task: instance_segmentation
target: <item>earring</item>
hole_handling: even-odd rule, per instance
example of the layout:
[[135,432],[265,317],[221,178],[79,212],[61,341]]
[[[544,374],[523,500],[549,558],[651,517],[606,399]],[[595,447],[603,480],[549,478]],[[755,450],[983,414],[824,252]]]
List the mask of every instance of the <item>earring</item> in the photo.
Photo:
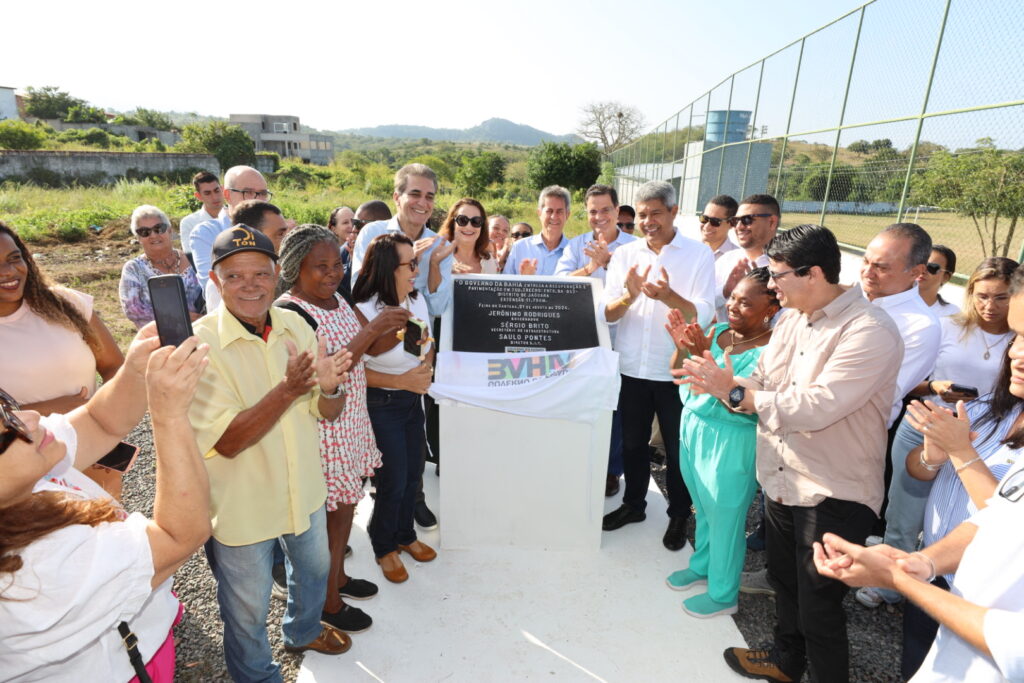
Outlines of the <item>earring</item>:
[[772,316],[770,315],[766,315],[764,319],[763,324],[764,327],[768,327],[770,324]]

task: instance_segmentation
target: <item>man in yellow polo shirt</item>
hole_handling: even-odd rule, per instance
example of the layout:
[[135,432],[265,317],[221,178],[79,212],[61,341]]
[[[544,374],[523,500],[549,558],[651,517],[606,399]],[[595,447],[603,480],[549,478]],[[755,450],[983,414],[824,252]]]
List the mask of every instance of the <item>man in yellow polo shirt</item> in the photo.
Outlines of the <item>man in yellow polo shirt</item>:
[[327,494],[319,457],[318,418],[336,419],[344,407],[344,382],[351,357],[346,351],[329,357],[308,324],[296,313],[272,306],[278,275],[277,256],[269,237],[244,225],[237,225],[220,233],[214,242],[212,278],[221,294],[224,305],[195,323],[195,334],[210,347],[209,359],[189,414],[210,477],[213,536],[206,549],[218,586],[217,595],[224,626],[224,650],[228,671],[235,681],[282,681],[267,638],[266,623],[272,584],[272,554],[279,543],[287,557],[289,597],[282,629],[288,651],[312,650],[339,655],[352,645],[348,635],[320,622],[329,565],[324,503]]

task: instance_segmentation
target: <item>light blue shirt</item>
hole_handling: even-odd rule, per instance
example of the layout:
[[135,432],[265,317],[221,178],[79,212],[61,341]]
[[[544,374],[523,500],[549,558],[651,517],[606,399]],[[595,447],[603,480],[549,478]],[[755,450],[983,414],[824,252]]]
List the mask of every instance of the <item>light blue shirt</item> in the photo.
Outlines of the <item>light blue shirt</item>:
[[527,238],[522,238],[515,243],[506,261],[502,274],[520,274],[519,265],[523,259],[537,259],[536,275],[553,275],[557,265],[565,249],[569,244],[569,240],[562,234],[560,243],[554,249],[549,251],[543,241],[542,235],[538,234]]
[[[584,249],[592,242],[596,242],[597,238],[592,231],[578,236],[570,240],[558,261],[554,275],[569,275],[589,263],[590,257],[584,254]],[[634,235],[633,236],[618,229],[616,239],[608,245],[609,253],[614,253],[615,249],[636,239]],[[604,283],[607,269],[600,267],[588,277],[598,278]]]
[[192,230],[189,240],[198,278],[205,291],[211,269],[212,257],[212,246],[218,234],[231,227],[231,221],[227,211],[223,211],[220,217],[203,222]]
[[[452,268],[454,253],[445,258],[439,265],[442,280],[436,291],[432,293],[428,289],[429,267],[429,257],[440,244],[440,239],[419,256],[420,265],[415,282],[416,289],[424,295],[430,316],[441,316],[447,308],[452,298],[453,283],[452,278]],[[375,237],[388,232],[402,232],[396,216],[387,221],[377,221],[366,225],[360,230],[356,240],[352,257],[351,274],[352,285],[354,289],[368,245]],[[438,234],[425,226],[418,240],[434,237]]]

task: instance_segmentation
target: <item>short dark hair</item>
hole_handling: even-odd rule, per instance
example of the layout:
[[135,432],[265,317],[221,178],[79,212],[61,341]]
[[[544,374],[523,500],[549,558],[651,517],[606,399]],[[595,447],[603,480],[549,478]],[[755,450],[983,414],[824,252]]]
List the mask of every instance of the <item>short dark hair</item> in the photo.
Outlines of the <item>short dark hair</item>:
[[618,206],[618,196],[616,191],[612,186],[601,184],[594,184],[587,189],[584,199],[584,205],[590,197],[606,195],[610,196],[611,200],[616,207]]
[[907,268],[926,264],[932,250],[932,240],[929,234],[920,226],[914,223],[894,223],[885,228],[881,234],[885,234],[909,240],[910,246],[906,264]]
[[935,251],[943,255],[946,261],[946,270],[951,273],[955,272],[957,259],[956,254],[950,247],[939,244],[932,244],[932,251]]
[[731,217],[736,215],[739,204],[731,195],[721,194],[710,199],[708,203],[724,208]]
[[[766,253],[769,259],[786,264],[796,271],[793,275],[804,276],[811,267],[818,266],[823,272],[827,281],[831,284],[838,284],[841,265],[841,255],[837,240],[832,232],[824,227],[812,224],[804,224],[779,233],[767,244]],[[744,203],[758,203],[745,200]]]
[[355,216],[358,217],[362,214],[368,216],[365,218],[359,220],[371,221],[384,220],[391,220],[392,214],[389,207],[384,201],[378,200],[373,200],[362,203],[355,211]]
[[[362,266],[352,290],[352,297],[355,304],[367,301],[376,295],[380,306],[399,306],[395,281],[395,270],[399,267],[398,244],[406,244],[413,248],[412,239],[400,232],[388,232],[377,236],[370,243],[363,259]],[[415,289],[409,296],[415,298],[417,294]]]
[[628,213],[631,217],[635,219],[636,213],[635,209],[630,205],[626,204],[622,204],[618,207],[620,213]]
[[213,182],[219,182],[218,176],[208,171],[200,171],[193,176],[192,181],[193,186],[196,192],[200,191],[199,185]]
[[283,212],[275,205],[265,201],[252,199],[254,200],[246,200],[236,205],[230,212],[230,218],[232,225],[243,224],[262,231],[262,226],[265,220],[265,214],[269,212],[280,216]]
[[764,194],[754,194],[746,196],[738,205],[750,204],[766,206],[770,208],[772,213],[777,217],[781,217],[781,211],[779,203],[772,195]]

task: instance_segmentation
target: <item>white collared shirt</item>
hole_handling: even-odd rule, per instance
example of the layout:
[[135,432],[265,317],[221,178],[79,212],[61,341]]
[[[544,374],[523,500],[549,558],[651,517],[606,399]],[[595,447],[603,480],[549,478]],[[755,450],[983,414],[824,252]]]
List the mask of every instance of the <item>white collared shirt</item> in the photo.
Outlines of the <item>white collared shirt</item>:
[[[618,248],[614,253],[607,271],[602,310],[602,315],[608,305],[625,294],[625,279],[630,268],[635,264],[640,272],[650,266],[647,281],[654,283],[662,277],[661,268],[665,269],[669,276],[669,285],[673,291],[693,304],[697,312],[697,320],[703,329],[710,323],[714,312],[714,261],[711,251],[706,245],[685,237],[677,229],[673,239],[657,253],[650,249],[646,239],[637,239]],[[617,323],[615,350],[620,354],[620,373],[631,377],[659,381],[672,381],[669,365],[675,345],[665,328],[668,307],[664,303],[641,294],[630,306],[626,313]]]
[[[557,263],[554,273],[556,275],[570,275],[577,270],[587,265],[591,259],[583,251],[590,243],[598,241],[594,232],[587,232],[570,240]],[[615,240],[608,244],[609,253],[613,253],[616,249],[637,239],[637,238],[618,229]],[[597,278],[604,282],[606,275],[606,269],[599,266],[589,277]]]
[[902,400],[911,390],[930,375],[934,368],[941,342],[941,329],[936,315],[920,297],[916,283],[909,289],[900,293],[874,299],[872,303],[886,311],[896,324],[904,343],[904,351],[903,362],[898,373],[896,394],[893,400],[893,406],[888,425],[889,427],[899,414],[902,407]]
[[[715,299],[716,317],[719,322],[726,322],[728,318],[726,308],[727,298],[724,293],[724,287],[731,273],[741,259],[748,259],[746,250],[734,246],[720,257],[716,257],[714,265],[715,277]],[[768,256],[762,253],[755,261],[757,267],[767,267],[769,263]]]

